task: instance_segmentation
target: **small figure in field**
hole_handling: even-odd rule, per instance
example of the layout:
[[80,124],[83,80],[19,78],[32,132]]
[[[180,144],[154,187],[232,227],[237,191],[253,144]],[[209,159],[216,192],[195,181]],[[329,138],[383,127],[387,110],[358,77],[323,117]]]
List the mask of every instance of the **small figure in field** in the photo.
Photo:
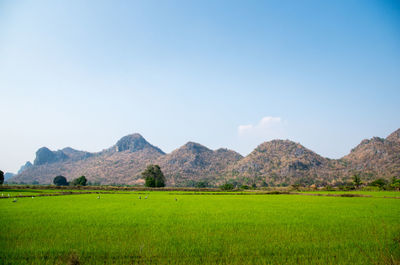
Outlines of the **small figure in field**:
[[147,199],[149,197],[147,196],[144,198]]
[[15,197],[13,201],[14,203],[18,201],[17,200]]
[[139,196],[139,199],[141,199],[141,196]]
[[98,196],[97,199],[100,199],[100,196]]
[[8,194],[8,197],[10,197],[10,194]]
[[177,198],[175,196],[175,201],[177,201]]
[[34,197],[35,196],[32,196],[32,200]]

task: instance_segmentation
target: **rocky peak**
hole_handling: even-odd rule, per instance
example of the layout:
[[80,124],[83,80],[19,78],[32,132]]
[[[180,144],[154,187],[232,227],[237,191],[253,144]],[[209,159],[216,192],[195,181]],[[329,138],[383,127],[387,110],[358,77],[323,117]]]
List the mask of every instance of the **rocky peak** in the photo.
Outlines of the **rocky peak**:
[[184,146],[183,145],[180,149],[186,150],[191,152],[194,153],[212,152],[213,151],[204,146],[200,144],[193,142],[188,141]]
[[21,166],[17,173],[18,174],[19,174],[25,170],[33,166],[31,162],[29,161],[28,161],[22,166]]
[[389,135],[386,139],[386,140],[391,141],[393,141],[400,142],[400,128],[398,129]]
[[40,165],[62,161],[68,158],[68,156],[60,150],[56,151],[52,151],[46,147],[41,147],[36,153],[36,157],[34,161],[34,165]]
[[115,148],[116,151],[119,152],[127,151],[134,152],[149,148],[154,149],[158,152],[164,154],[164,152],[160,149],[152,145],[145,140],[140,134],[136,133],[134,134],[128,135],[123,137],[116,143]]

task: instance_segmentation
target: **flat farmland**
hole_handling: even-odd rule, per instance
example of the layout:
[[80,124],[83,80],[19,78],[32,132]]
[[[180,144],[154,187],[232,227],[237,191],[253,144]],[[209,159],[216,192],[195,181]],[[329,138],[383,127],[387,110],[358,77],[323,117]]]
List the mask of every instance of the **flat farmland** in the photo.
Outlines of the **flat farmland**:
[[400,264],[400,199],[376,197],[336,197],[293,195],[241,195],[225,193],[214,193],[156,192],[134,192],[117,194],[88,194],[47,197],[19,198],[16,203],[10,198],[0,199],[0,264],[7,264]]

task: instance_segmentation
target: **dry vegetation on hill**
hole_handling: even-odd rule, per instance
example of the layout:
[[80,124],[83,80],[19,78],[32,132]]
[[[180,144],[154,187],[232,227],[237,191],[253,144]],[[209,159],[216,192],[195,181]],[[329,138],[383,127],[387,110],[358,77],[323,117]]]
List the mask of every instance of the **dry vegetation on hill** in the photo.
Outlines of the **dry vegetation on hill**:
[[267,185],[288,185],[296,183],[307,185],[315,184],[320,185],[332,184],[348,181],[352,174],[359,172],[364,180],[369,180],[381,177],[388,179],[400,175],[400,129],[389,135],[386,139],[375,137],[369,140],[364,140],[346,156],[337,160],[325,158],[297,143],[287,140],[275,140],[261,144],[251,153],[246,158],[231,150],[225,149],[211,150],[204,146],[197,143],[190,142],[168,154],[147,142],[140,134],[134,134],[123,137],[114,146],[97,153],[92,153],[66,148],[56,151],[51,151],[46,148],[42,148],[37,151],[34,165],[27,167],[20,173],[9,180],[9,182],[40,183],[51,183],[54,177],[58,175],[65,175],[69,180],[84,175],[92,182],[96,182],[104,184],[143,184],[140,174],[148,164],[155,163],[160,165],[166,176],[168,185],[185,185],[189,182],[204,181],[214,185],[222,184],[229,179],[248,184]]

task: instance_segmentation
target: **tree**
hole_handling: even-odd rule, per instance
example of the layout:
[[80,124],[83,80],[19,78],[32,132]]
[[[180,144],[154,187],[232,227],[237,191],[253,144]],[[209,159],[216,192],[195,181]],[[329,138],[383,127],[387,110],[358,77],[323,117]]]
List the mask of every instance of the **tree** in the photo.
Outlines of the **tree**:
[[67,180],[64,176],[58,175],[60,176],[56,176],[53,180],[53,183],[57,186],[67,186],[68,184]]
[[208,187],[208,182],[206,181],[200,181],[196,183],[195,186],[197,188],[204,188]]
[[391,183],[391,187],[395,189],[396,190],[400,190],[400,179],[398,179],[394,176],[392,179]]
[[222,185],[219,187],[221,190],[232,190],[234,189],[234,185],[231,183],[226,183]]
[[148,165],[146,169],[141,173],[142,177],[145,181],[145,186],[148,187],[164,187],[165,185],[165,181],[166,181],[163,173],[159,165],[154,165],[150,164],[152,165]]
[[1,186],[4,182],[4,172],[0,170],[0,184]]
[[356,174],[353,175],[352,180],[353,178],[353,183],[356,188],[359,188],[361,185],[362,184],[360,176],[357,172]]
[[387,183],[387,181],[385,179],[381,178],[380,179],[376,179],[376,180],[371,182],[370,184],[369,182],[369,186],[375,186],[381,188],[379,189],[383,189]]
[[87,180],[85,176],[82,176],[76,179],[74,179],[72,184],[75,186],[86,186],[87,184]]

